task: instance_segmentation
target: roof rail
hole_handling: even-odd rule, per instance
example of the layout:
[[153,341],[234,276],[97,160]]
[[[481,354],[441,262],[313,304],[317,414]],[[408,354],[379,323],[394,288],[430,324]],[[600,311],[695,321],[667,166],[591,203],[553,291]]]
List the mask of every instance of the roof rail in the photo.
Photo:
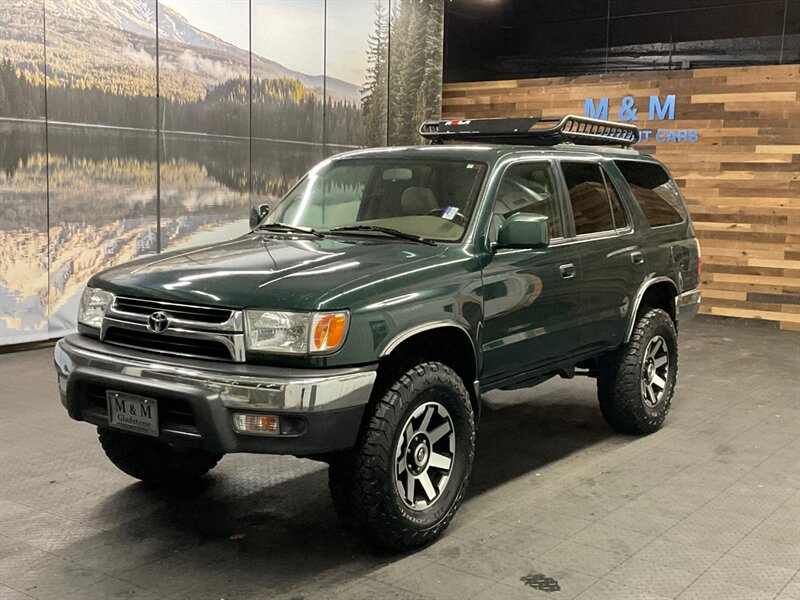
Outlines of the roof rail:
[[495,144],[538,145],[553,145],[565,142],[570,142],[588,145],[614,145],[629,146],[638,141],[638,128],[634,125],[620,123],[572,115],[561,117],[541,117],[495,118],[429,121],[423,122],[418,132],[421,136],[436,144],[441,144],[448,140],[481,142]]

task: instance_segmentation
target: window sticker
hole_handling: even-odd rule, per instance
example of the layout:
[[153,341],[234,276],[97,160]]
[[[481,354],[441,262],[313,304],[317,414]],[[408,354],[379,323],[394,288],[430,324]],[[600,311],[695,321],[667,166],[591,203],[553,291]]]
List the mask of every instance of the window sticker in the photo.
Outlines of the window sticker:
[[444,211],[442,215],[442,219],[452,220],[457,215],[459,211],[458,207],[452,206],[448,206]]
[[476,165],[472,163],[470,163],[466,165],[466,169],[472,169],[476,168]]

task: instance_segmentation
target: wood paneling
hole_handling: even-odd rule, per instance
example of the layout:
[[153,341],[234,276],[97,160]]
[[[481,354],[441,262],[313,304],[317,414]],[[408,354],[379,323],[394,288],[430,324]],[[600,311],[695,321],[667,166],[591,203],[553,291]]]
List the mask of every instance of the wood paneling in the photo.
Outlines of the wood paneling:
[[[650,143],[638,145],[641,152],[653,154],[668,166],[681,187],[693,219],[703,254],[703,314],[771,320],[785,329],[800,330],[800,65],[779,65],[642,73],[619,73],[584,77],[446,84],[443,89],[443,118],[466,118],[541,115],[583,114],[584,98],[610,98],[609,118],[615,119],[623,96],[635,97],[640,129],[697,129],[700,137],[696,143]],[[677,97],[674,121],[647,121],[648,96],[657,95],[663,100],[670,93]]]

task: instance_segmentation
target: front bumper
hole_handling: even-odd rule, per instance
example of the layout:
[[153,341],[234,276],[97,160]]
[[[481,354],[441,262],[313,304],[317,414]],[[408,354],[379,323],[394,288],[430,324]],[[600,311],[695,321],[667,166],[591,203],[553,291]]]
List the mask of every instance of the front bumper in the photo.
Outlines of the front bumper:
[[[171,446],[201,448],[220,453],[247,452],[306,456],[347,449],[355,444],[365,407],[369,399],[377,372],[377,366],[324,370],[279,369],[270,367],[158,356],[108,345],[86,336],[76,334],[64,338],[56,344],[54,356],[62,402],[73,419],[86,421],[101,427],[109,426],[104,394],[108,389],[157,399],[159,404],[160,439]],[[283,423],[280,434],[267,436],[237,433],[232,426],[233,412],[278,415]]]

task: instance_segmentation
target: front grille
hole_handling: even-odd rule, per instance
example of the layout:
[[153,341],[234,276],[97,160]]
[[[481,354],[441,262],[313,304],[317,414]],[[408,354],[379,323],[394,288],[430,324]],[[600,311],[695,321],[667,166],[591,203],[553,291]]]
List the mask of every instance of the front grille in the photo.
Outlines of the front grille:
[[[159,429],[185,432],[200,435],[190,403],[184,400],[172,398],[157,398]],[[83,411],[85,416],[94,417],[94,421],[108,419],[108,407],[105,387],[92,385],[86,389]]]
[[[243,311],[223,308],[172,303],[123,297],[117,297],[106,312],[101,333],[101,341],[144,351],[196,358],[241,362],[245,359],[244,350]],[[155,322],[163,327],[155,327],[151,321],[152,317],[159,317]]]
[[119,312],[140,315],[146,317],[157,311],[163,311],[177,319],[199,323],[220,324],[227,322],[232,317],[233,311],[229,309],[168,303],[149,300],[117,297],[114,304],[114,309]]
[[222,343],[209,339],[181,337],[172,335],[155,334],[150,332],[127,329],[116,327],[108,327],[105,333],[104,341],[108,343],[153,352],[176,354],[185,356],[198,357],[220,360],[231,360],[231,354],[228,348]]

